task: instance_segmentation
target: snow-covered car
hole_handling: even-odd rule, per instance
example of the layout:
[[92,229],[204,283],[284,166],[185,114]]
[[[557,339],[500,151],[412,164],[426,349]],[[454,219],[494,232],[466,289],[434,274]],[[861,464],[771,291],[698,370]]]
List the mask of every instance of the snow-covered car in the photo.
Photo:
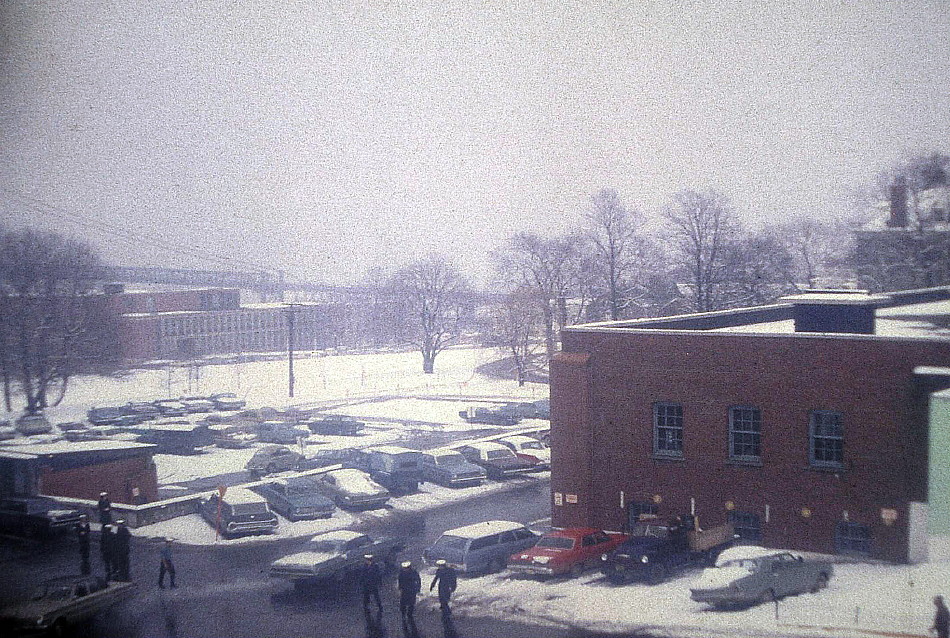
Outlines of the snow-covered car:
[[99,426],[112,425],[126,425],[140,422],[136,417],[129,414],[124,406],[106,406],[104,407],[96,407],[90,408],[87,412],[87,419],[91,424]]
[[215,403],[206,397],[190,396],[192,397],[182,397],[181,402],[189,413],[205,413],[213,411],[215,408]]
[[339,469],[330,471],[317,476],[317,483],[320,487],[321,491],[334,500],[339,507],[347,509],[368,509],[384,506],[390,497],[389,491],[372,480],[365,472],[355,469]]
[[219,448],[234,449],[246,449],[252,447],[257,438],[254,434],[243,432],[219,432],[213,435],[213,444]]
[[540,576],[580,575],[585,569],[600,564],[602,554],[613,550],[628,537],[624,534],[607,532],[592,528],[568,528],[545,533],[534,546],[524,551],[512,554],[508,560],[508,567],[511,572]]
[[0,501],[0,530],[27,537],[44,537],[70,530],[80,521],[81,511],[57,505],[54,501],[42,498],[7,498]]
[[694,601],[707,603],[715,607],[752,604],[772,601],[785,596],[809,592],[815,593],[826,587],[833,572],[832,564],[824,561],[805,561],[802,557],[785,551],[746,546],[725,549],[719,556],[714,567],[703,570],[697,585],[691,589],[691,597]]
[[255,490],[266,498],[271,508],[279,514],[291,521],[331,517],[335,508],[334,502],[319,491],[314,479],[307,477],[299,477],[262,485]]
[[260,441],[268,443],[287,444],[295,444],[301,439],[305,439],[310,435],[310,431],[306,428],[282,421],[266,421],[259,424],[257,428],[257,434]]
[[162,415],[160,408],[152,403],[144,402],[128,402],[122,409],[126,416],[135,417],[138,423],[144,422],[144,421],[161,417]]
[[212,394],[209,398],[213,404],[215,409],[221,411],[231,411],[243,409],[247,402],[239,398],[233,393],[227,392]]
[[537,470],[550,468],[551,458],[551,451],[546,445],[539,440],[528,436],[517,435],[498,439],[497,442],[507,447],[513,451],[517,457],[532,463]]
[[505,566],[509,556],[533,546],[538,541],[538,535],[519,522],[493,520],[473,524],[446,531],[435,543],[423,552],[423,560],[428,564],[433,564],[439,560],[444,560],[458,571],[466,573],[492,573],[501,571]]
[[161,416],[167,417],[184,416],[189,412],[186,407],[180,400],[166,399],[153,401],[152,403],[159,409]]
[[365,423],[356,420],[350,417],[341,415],[328,415],[321,418],[314,419],[307,422],[306,425],[313,433],[328,436],[359,436],[365,427]]
[[528,472],[534,469],[533,464],[517,457],[511,449],[499,443],[481,441],[483,442],[475,442],[459,447],[458,450],[467,460],[484,468],[489,478],[498,480]]
[[52,430],[52,426],[46,417],[41,414],[25,414],[16,419],[15,424],[16,430],[22,434],[26,435],[49,434]]
[[505,426],[510,426],[517,425],[522,418],[517,415],[497,408],[477,407],[471,407],[458,413],[461,418],[470,423]]
[[317,535],[311,538],[304,551],[285,556],[273,562],[267,572],[270,577],[289,579],[296,584],[328,579],[342,581],[362,566],[365,554],[370,554],[384,566],[395,566],[397,554],[407,546],[405,540],[392,537],[383,537],[374,539],[364,534],[347,530],[338,530]]
[[305,456],[281,445],[265,445],[256,451],[246,465],[246,469],[252,474],[261,475],[297,469]]
[[87,619],[130,596],[134,587],[131,582],[108,582],[100,576],[69,576],[50,580],[34,590],[29,600],[15,604],[0,610],[0,627],[10,630],[3,635],[21,635],[29,633],[50,633],[57,636],[65,634],[69,626]]
[[481,466],[471,463],[458,451],[447,448],[426,450],[422,456],[422,474],[423,480],[445,486],[454,487],[465,487],[479,485],[486,479],[486,472]]
[[246,488],[229,488],[222,499],[218,493],[214,493],[199,504],[199,514],[214,528],[218,525],[220,516],[220,533],[227,537],[243,534],[274,532],[278,526],[277,516],[271,511],[265,498]]

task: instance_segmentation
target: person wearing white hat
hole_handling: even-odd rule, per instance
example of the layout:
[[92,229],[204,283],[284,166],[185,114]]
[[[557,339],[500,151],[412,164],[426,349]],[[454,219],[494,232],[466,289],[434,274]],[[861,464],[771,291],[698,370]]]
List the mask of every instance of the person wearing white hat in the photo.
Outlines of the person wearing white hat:
[[110,500],[107,492],[101,492],[98,500],[97,507],[100,523],[102,526],[109,525],[112,521],[111,501]]
[[457,575],[456,570],[449,565],[443,558],[436,561],[437,569],[435,576],[430,585],[430,593],[438,582],[438,596],[441,610],[443,615],[447,616],[451,614],[449,603],[451,596],[457,587]]
[[368,611],[370,598],[376,599],[375,600],[378,611],[381,615],[382,607],[379,589],[382,581],[382,571],[379,565],[374,562],[374,558],[372,554],[364,554],[364,564],[360,567],[359,574],[359,579],[362,596],[362,602],[364,609]]
[[419,573],[412,565],[411,561],[405,561],[401,565],[397,580],[397,584],[400,595],[400,612],[404,629],[410,625],[415,627],[414,612],[417,597],[421,590],[421,578]]

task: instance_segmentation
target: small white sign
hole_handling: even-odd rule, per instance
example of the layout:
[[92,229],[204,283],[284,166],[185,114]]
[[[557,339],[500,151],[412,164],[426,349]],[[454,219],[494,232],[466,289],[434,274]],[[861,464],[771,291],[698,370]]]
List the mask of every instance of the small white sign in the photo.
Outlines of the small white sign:
[[578,502],[578,496],[575,494],[566,494],[566,502],[570,504],[577,504]]
[[554,492],[554,502],[555,506],[562,506],[563,504],[563,494],[559,492]]

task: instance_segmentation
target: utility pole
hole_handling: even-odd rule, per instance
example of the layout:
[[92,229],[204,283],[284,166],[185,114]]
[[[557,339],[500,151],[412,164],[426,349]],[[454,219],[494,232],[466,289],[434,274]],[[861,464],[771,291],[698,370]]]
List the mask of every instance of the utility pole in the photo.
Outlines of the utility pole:
[[295,381],[293,363],[295,332],[295,319],[299,304],[287,304],[283,310],[287,315],[288,336],[287,340],[288,348],[288,397],[294,398],[294,385]]

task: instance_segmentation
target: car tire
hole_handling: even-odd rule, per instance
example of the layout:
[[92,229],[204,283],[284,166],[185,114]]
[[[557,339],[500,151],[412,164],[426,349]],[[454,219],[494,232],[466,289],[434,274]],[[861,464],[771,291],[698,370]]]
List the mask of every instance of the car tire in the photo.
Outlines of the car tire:
[[828,586],[828,575],[822,571],[818,576],[813,586],[810,591],[813,593],[817,593]]

